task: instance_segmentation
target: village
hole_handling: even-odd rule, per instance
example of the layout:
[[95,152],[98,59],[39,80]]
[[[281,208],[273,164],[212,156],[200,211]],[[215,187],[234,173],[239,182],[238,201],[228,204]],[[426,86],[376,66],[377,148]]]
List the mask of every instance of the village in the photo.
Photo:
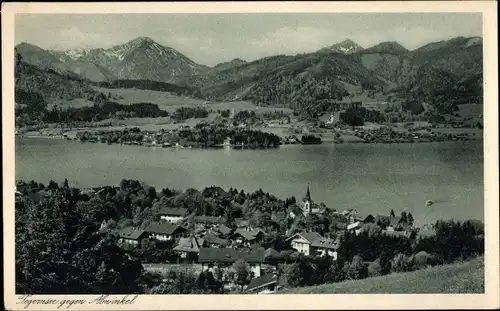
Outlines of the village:
[[[313,257],[330,257],[333,261],[337,261],[340,244],[340,237],[346,232],[357,235],[361,233],[368,223],[376,224],[382,228],[382,234],[392,236],[407,237],[418,232],[419,236],[430,236],[434,235],[432,225],[420,229],[414,228],[412,215],[404,213],[396,217],[391,210],[391,215],[361,215],[354,209],[332,212],[345,221],[343,229],[326,237],[317,232],[307,229],[296,233],[286,232],[286,242],[289,248],[280,252],[271,247],[265,248],[261,245],[267,234],[264,229],[251,226],[247,219],[235,219],[233,225],[229,225],[224,217],[190,215],[186,208],[163,207],[158,214],[156,220],[143,229],[131,226],[119,231],[119,243],[126,249],[143,247],[151,241],[172,241],[173,250],[178,256],[176,262],[154,263],[142,262],[144,269],[154,273],[159,273],[166,278],[175,277],[175,273],[187,271],[198,273],[204,271],[222,274],[225,281],[225,287],[229,290],[234,289],[234,267],[236,262],[245,262],[251,270],[251,279],[244,289],[246,293],[271,293],[279,290],[278,276],[279,272],[278,266],[282,263],[288,262],[300,254]],[[324,214],[327,210],[325,205],[314,203],[308,186],[304,199],[289,209],[287,217],[292,220],[298,217],[305,217]],[[107,226],[104,221],[102,227]]]

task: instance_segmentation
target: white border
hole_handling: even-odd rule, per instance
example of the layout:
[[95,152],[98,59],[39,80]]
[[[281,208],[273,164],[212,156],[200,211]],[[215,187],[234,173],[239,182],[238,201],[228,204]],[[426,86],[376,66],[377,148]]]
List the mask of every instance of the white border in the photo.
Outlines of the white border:
[[[406,2],[251,2],[126,3],[2,3],[2,48],[3,176],[3,191],[7,194],[13,192],[15,183],[14,156],[14,110],[13,77],[14,13],[200,13],[331,12],[483,12],[484,80],[484,124],[485,216],[486,224],[485,283],[486,293],[481,295],[447,295],[407,294],[375,295],[203,295],[141,295],[135,304],[116,307],[93,305],[91,309],[122,310],[185,310],[208,309],[220,310],[239,309],[253,310],[276,309],[390,309],[394,308],[415,309],[433,309],[498,308],[500,304],[499,293],[499,206],[498,159],[498,82],[497,17],[495,1],[432,1]],[[5,305],[8,310],[21,309],[14,295],[14,196],[7,195],[3,197],[4,215],[4,287]],[[54,310],[55,306],[36,305],[29,308],[40,310]],[[70,309],[89,310],[88,306],[75,305]],[[66,298],[89,298],[97,296],[71,295]],[[37,299],[49,296],[37,295]],[[63,299],[62,295],[57,295],[57,299]]]

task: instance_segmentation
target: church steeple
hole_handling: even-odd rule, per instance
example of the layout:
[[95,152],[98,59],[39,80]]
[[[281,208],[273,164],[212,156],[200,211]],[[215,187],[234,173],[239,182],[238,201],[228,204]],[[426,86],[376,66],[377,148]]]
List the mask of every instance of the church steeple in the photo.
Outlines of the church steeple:
[[311,202],[311,200],[312,202],[309,188],[309,184],[307,187],[306,196],[304,197],[304,201],[308,201]]

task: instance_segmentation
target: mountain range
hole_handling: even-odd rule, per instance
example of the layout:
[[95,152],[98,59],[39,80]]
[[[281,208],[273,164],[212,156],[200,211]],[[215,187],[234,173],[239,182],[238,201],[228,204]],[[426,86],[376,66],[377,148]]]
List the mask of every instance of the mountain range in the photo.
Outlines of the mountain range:
[[[483,64],[482,37],[467,38],[459,37],[449,40],[430,43],[411,51],[396,42],[382,42],[366,49],[349,39],[326,47],[315,52],[296,55],[277,55],[248,62],[237,58],[213,67],[198,64],[173,48],[164,46],[147,37],[139,37],[124,44],[105,49],[86,49],[62,51],[46,50],[27,43],[21,43],[14,48],[24,63],[66,78],[81,79],[81,84],[87,85],[99,82],[110,82],[114,80],[148,80],[169,83],[197,90],[199,96],[213,100],[251,100],[260,105],[285,106],[297,109],[308,109],[313,102],[325,104],[364,92],[377,93],[407,101],[420,101],[434,104],[439,101],[482,102],[482,80]],[[22,88],[26,75],[24,71],[18,88]],[[43,96],[49,97],[47,89],[41,86]]]

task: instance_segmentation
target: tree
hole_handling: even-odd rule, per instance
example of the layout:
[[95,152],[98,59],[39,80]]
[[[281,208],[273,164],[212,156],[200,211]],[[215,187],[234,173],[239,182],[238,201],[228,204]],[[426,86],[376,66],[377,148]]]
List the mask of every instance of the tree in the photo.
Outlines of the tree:
[[129,258],[118,245],[116,236],[109,232],[100,230],[101,221],[92,218],[92,214],[82,215],[71,200],[67,200],[62,189],[53,193],[50,198],[43,198],[36,202],[30,202],[25,210],[16,210],[16,292],[28,294],[83,294],[114,293],[112,294],[141,293],[140,278],[143,269],[139,261]]
[[372,262],[368,265],[368,273],[367,273],[369,277],[379,276],[382,275],[382,269],[380,263],[380,258]]
[[350,279],[360,279],[365,278],[367,274],[367,270],[365,265],[361,256],[357,255],[355,255],[351,263],[346,263],[345,267],[347,276]]
[[241,286],[241,291],[243,291],[244,286],[248,284],[250,282],[251,278],[251,271],[249,266],[246,261],[240,259],[233,264],[233,268],[235,272],[236,276],[235,283]]
[[406,212],[402,212],[401,215],[401,222],[405,224],[408,224],[408,217]]
[[390,217],[395,217],[395,214],[393,209],[391,209],[390,213]]
[[379,262],[380,264],[380,269],[381,275],[385,275],[391,272],[391,255],[388,251],[384,250],[383,250],[381,254]]
[[382,229],[377,225],[372,223],[368,223],[363,225],[363,231],[367,232],[369,238],[373,238],[378,236],[382,233]]
[[414,218],[412,214],[410,213],[408,213],[407,218],[408,225],[411,227],[413,227],[414,223]]
[[392,271],[395,272],[402,272],[413,271],[415,267],[415,265],[413,257],[408,256],[401,253],[398,253],[394,258],[392,262]]

